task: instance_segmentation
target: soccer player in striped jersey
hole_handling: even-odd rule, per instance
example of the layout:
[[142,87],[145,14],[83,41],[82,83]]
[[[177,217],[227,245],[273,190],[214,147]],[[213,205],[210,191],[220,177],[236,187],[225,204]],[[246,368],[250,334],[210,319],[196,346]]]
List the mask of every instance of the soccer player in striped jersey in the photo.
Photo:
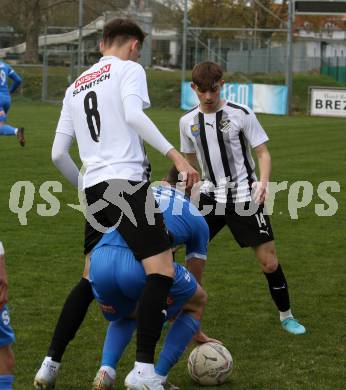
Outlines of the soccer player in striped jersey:
[[[24,128],[15,128],[6,123],[7,118],[7,114],[10,108],[11,102],[11,94],[19,87],[22,82],[21,77],[12,69],[10,65],[0,60],[0,135],[16,135],[21,146],[25,146]],[[12,84],[9,89],[8,82],[10,78],[12,80]]]
[[7,277],[5,267],[5,251],[2,243],[0,240],[0,390],[11,390],[14,378],[13,374],[14,362],[14,355],[11,346],[15,339],[14,333],[10,324],[10,319],[7,304],[7,289],[8,291]]
[[[252,110],[246,106],[221,99],[221,89],[224,83],[222,69],[218,64],[208,61],[196,65],[192,72],[192,88],[200,99],[198,105],[180,118],[180,131],[181,151],[192,165],[201,169],[203,180],[199,202],[199,208],[211,211],[204,215],[209,226],[211,240],[226,224],[240,246],[252,248],[268,282],[270,293],[278,309],[282,326],[287,331],[294,334],[303,334],[307,330],[292,315],[286,278],[277,257],[273,233],[269,218],[265,211],[264,203],[266,198],[271,169],[271,157],[266,145],[268,137]],[[252,148],[255,153],[258,161],[260,178],[256,178],[255,163],[251,153]]]

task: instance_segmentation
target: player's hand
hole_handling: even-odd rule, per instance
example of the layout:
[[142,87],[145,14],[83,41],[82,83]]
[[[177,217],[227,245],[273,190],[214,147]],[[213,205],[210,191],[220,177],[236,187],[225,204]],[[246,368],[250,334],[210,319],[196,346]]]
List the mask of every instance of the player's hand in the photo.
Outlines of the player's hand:
[[252,190],[253,188],[254,192],[252,196],[255,203],[260,204],[264,203],[268,198],[269,194],[268,183],[263,183],[265,182],[257,181],[259,182],[254,182],[252,185]]
[[200,181],[200,176],[198,172],[185,160],[183,163],[176,165],[176,167],[179,172],[179,180],[183,182],[186,182],[186,188],[188,189],[192,189],[194,185]]
[[0,310],[2,309],[3,305],[7,303],[8,297],[8,285],[6,272],[4,266],[3,256],[0,256]]
[[212,338],[209,337],[200,329],[195,335],[193,339],[196,343],[201,344],[209,342],[214,342],[223,345],[223,343],[219,340]]
[[166,156],[171,160],[179,173],[179,180],[185,182],[187,189],[191,189],[196,182],[197,184],[200,180],[200,176],[197,170],[195,170],[181,154],[177,150],[173,148],[168,152]]

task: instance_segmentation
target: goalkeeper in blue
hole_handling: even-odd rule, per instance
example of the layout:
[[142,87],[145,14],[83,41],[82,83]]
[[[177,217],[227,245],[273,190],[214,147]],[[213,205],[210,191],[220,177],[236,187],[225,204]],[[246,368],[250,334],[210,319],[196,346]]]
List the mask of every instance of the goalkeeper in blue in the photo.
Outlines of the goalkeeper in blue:
[[[6,123],[7,119],[7,114],[10,108],[11,104],[11,94],[21,85],[22,81],[21,77],[12,69],[10,65],[0,60],[0,135],[13,136],[17,136],[19,142],[21,146],[25,146],[24,127],[16,128]],[[11,87],[9,87],[8,82],[10,78],[12,81]]]

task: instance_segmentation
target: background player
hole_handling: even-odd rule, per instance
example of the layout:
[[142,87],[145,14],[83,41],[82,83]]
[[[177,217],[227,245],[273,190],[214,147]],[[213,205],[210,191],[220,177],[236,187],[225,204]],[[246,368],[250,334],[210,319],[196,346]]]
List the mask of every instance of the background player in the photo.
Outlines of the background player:
[[[153,193],[158,204],[163,213],[165,224],[171,233],[171,237],[174,241],[170,244],[174,247],[181,245],[185,245],[187,267],[195,273],[200,279],[207,256],[207,252],[209,237],[209,230],[207,224],[195,206],[191,203],[178,191],[170,187],[159,186],[154,188]],[[51,346],[48,355],[44,360],[40,369],[37,373],[35,379],[34,384],[37,389],[49,389],[53,388],[59,371],[61,358],[59,362],[50,354]],[[75,327],[76,321],[75,317],[80,318],[78,312],[69,311],[69,317],[64,309],[59,320],[59,326],[66,333],[60,332],[58,336],[54,335],[51,345],[56,344],[61,340],[67,346],[68,340],[72,340],[78,328]],[[112,357],[103,361],[102,374],[101,379],[109,383],[114,383],[115,374],[112,363],[114,360]],[[88,297],[88,304],[85,303],[85,297],[79,294],[79,301],[76,294],[74,302],[79,311],[84,308],[83,320],[89,305],[93,299],[93,295],[91,291],[92,297]],[[199,330],[197,342],[218,341],[209,338]],[[88,270],[87,266],[82,277],[83,283],[90,285],[87,279]],[[71,328],[71,323],[74,324]]]
[[[7,118],[7,114],[10,108],[11,102],[11,94],[19,87],[22,82],[21,77],[12,69],[10,65],[0,60],[0,135],[16,135],[18,139],[21,146],[25,146],[24,128],[15,128],[6,123]],[[12,79],[12,84],[9,90],[8,81],[9,78]]]
[[7,277],[5,267],[5,251],[2,243],[0,240],[0,390],[11,390],[14,378],[13,374],[14,364],[14,355],[11,346],[15,339],[14,333],[11,327],[9,314],[7,306],[7,289],[8,291]]
[[[192,165],[201,169],[204,182],[201,188],[199,209],[211,207],[212,211],[205,215],[209,227],[211,240],[226,224],[241,247],[252,247],[268,282],[271,295],[279,311],[282,327],[287,331],[294,334],[305,334],[305,328],[293,317],[290,306],[287,282],[281,266],[278,262],[272,229],[269,218],[265,213],[264,202],[266,198],[271,169],[271,158],[266,145],[268,137],[251,109],[244,105],[235,104],[221,99],[221,89],[224,83],[222,69],[218,64],[207,61],[196,65],[192,72],[192,88],[199,98],[199,105],[184,115],[180,120],[180,130],[181,150]],[[255,151],[258,161],[260,178],[258,182],[255,172],[255,164],[251,154],[252,147]],[[254,187],[255,191],[253,198],[251,192]]]
[[[135,313],[137,302],[145,282],[146,277],[143,267],[135,258],[125,242],[116,230],[105,235],[92,251],[90,269],[90,278],[94,294],[106,319],[112,321],[109,326],[103,350],[102,365],[94,381],[93,390],[102,390],[111,389],[115,379],[115,370],[124,350],[130,341],[136,326]],[[125,386],[132,390],[148,389],[153,390],[166,389],[167,376],[169,371],[179,359],[190,341],[198,329],[206,301],[206,294],[196,282],[195,277],[179,264],[175,263],[175,273],[174,282],[169,295],[169,304],[167,310],[167,318],[175,320],[169,331],[159,358],[151,377],[146,379],[134,376],[132,371],[125,380]],[[178,240],[173,244],[181,244],[181,234],[185,234],[188,230],[181,225],[182,219],[177,220],[169,213],[170,223],[166,225],[178,233]],[[188,242],[188,251],[197,239],[192,236]],[[201,253],[205,251],[206,240],[201,248]],[[169,388],[174,388],[171,384]]]

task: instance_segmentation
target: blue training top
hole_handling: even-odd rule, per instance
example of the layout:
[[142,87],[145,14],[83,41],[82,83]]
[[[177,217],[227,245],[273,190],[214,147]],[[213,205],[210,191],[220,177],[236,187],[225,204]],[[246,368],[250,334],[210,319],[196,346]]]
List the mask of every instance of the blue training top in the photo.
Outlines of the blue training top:
[[[207,255],[209,238],[209,228],[204,218],[193,204],[179,191],[171,187],[161,186],[152,188],[156,200],[163,215],[166,226],[173,237],[173,241],[172,248],[181,245],[185,245],[186,249],[186,259],[193,258],[206,259]],[[119,246],[128,248],[128,245],[121,235],[116,230],[112,230],[104,234],[102,238],[95,247],[95,249],[104,245]]]
[[[19,86],[22,82],[22,78],[12,69],[10,65],[4,62],[0,61],[0,97],[9,97],[11,93],[13,93]],[[9,90],[8,84],[8,80],[9,78],[13,80],[13,82],[10,89]]]

